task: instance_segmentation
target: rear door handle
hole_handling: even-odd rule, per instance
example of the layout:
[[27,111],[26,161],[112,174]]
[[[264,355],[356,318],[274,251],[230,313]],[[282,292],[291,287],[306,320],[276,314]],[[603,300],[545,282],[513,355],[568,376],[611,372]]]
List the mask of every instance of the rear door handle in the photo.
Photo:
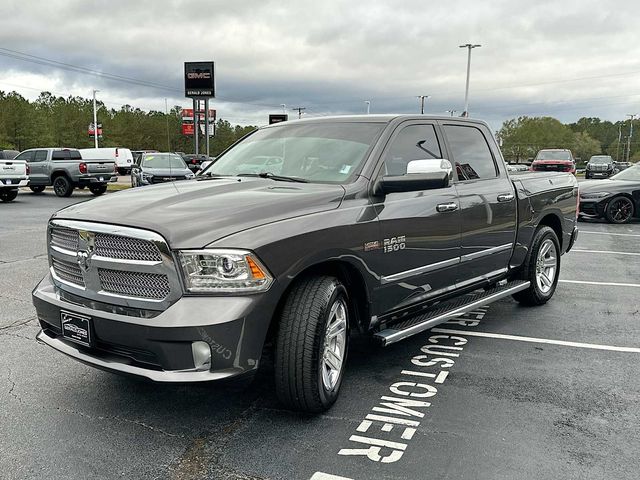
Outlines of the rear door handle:
[[448,202],[450,203],[446,203],[438,204],[436,207],[437,212],[443,213],[446,212],[454,211],[458,209],[458,204],[454,202]]
[[499,194],[497,197],[497,201],[500,202],[508,202],[512,201],[515,197],[514,194],[510,193],[507,193],[503,194]]

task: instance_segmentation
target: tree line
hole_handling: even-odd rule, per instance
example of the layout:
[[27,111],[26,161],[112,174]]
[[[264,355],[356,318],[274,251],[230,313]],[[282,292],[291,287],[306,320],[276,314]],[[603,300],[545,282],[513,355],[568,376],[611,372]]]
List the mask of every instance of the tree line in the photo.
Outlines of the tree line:
[[[88,128],[93,119],[93,100],[77,96],[61,97],[43,91],[36,100],[30,101],[17,93],[0,91],[0,149],[11,149],[21,151],[29,148],[44,147],[62,147],[85,148],[93,147],[93,137],[88,136]],[[100,141],[100,147],[124,147],[133,150],[152,149],[162,151],[179,151],[189,153],[194,153],[193,136],[186,136],[181,134],[181,107],[177,106],[173,107],[168,114],[157,111],[144,111],[126,104],[118,109],[109,109],[102,102],[98,102],[97,114],[98,123],[102,125],[103,137]],[[222,118],[216,121],[216,134],[210,141],[210,154],[215,156],[234,142],[258,127],[234,125]],[[204,150],[202,137],[201,152]]]
[[[532,117],[522,116],[518,118],[505,121],[497,134],[505,159],[509,162],[521,163],[531,161],[539,149],[554,148],[570,149],[579,163],[586,163],[592,155],[603,154],[612,156],[615,160],[624,161],[626,157],[628,136],[630,132],[630,122],[623,120],[615,122],[604,121],[596,117],[583,117],[574,123],[564,124],[552,117]],[[640,142],[634,142],[635,134],[630,143],[630,161],[634,162],[640,160]]]

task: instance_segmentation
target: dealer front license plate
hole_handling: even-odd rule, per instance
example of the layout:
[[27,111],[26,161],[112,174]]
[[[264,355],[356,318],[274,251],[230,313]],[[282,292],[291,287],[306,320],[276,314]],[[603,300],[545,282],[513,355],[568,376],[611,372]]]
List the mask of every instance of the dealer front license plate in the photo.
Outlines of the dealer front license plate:
[[91,317],[65,311],[61,311],[61,322],[63,337],[79,344],[86,346],[92,346],[91,327]]

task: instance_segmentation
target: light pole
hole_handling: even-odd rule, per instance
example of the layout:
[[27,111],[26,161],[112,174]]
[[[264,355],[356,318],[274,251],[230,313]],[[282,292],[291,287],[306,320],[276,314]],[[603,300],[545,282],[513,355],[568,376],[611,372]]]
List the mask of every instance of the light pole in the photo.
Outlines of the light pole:
[[287,110],[286,109],[286,104],[282,103],[284,104],[280,104],[280,106],[281,106],[283,110],[283,114],[286,114]]
[[464,45],[460,45],[459,48],[468,48],[467,71],[466,77],[465,100],[465,105],[464,110],[462,116],[467,118],[469,115],[469,88],[470,76],[471,54],[471,50],[482,46],[479,44],[471,44],[469,43]]
[[166,120],[167,140],[167,144],[168,150],[166,151],[171,151],[170,140],[169,120],[168,111],[168,105],[167,98],[165,98],[165,116]]
[[93,91],[93,116],[94,138],[94,147],[98,149],[98,131],[97,118],[96,97],[96,93],[100,91],[95,89]]
[[431,97],[430,95],[420,95],[415,98],[418,98],[420,100],[421,110],[421,114],[424,114],[424,107],[425,99],[427,99]]
[[455,110],[446,110],[446,113],[450,113],[450,116],[453,117],[457,111]]
[[372,103],[368,100],[365,100],[366,108],[366,114],[369,115],[370,113],[370,103]]
[[630,132],[627,141],[627,156],[626,161],[629,162],[630,154],[630,149],[631,139],[633,135],[633,122],[634,118],[639,114],[627,114],[626,116],[630,117]]

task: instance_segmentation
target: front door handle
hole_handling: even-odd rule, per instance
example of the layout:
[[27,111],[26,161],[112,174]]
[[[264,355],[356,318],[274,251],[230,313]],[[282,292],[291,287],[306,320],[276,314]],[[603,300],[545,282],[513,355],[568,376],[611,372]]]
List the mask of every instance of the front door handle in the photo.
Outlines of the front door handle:
[[508,202],[512,201],[515,197],[514,194],[510,193],[506,193],[504,194],[499,194],[497,197],[497,201],[502,203],[503,202]]
[[443,213],[446,212],[454,211],[458,209],[458,204],[454,202],[448,202],[450,203],[446,203],[438,204],[436,207],[437,212]]

